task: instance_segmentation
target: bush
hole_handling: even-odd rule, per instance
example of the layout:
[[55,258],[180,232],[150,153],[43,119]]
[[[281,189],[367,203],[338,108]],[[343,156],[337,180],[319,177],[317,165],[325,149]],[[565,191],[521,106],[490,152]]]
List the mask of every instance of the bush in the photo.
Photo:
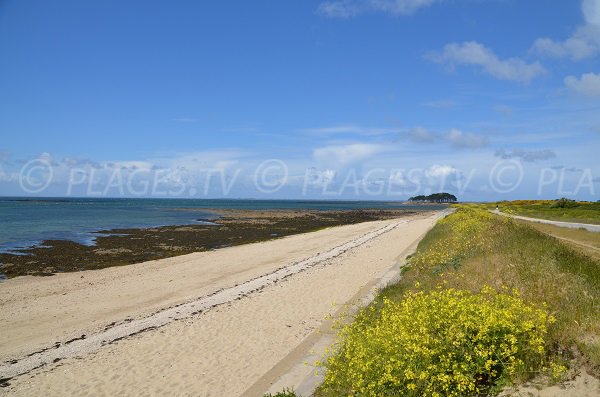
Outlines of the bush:
[[577,201],[565,198],[562,198],[555,201],[555,202],[551,204],[550,208],[573,208],[578,206],[579,205]]
[[499,293],[486,287],[479,293],[441,288],[429,293],[407,293],[401,301],[393,302],[384,298],[380,309],[371,307],[360,314],[356,320],[342,329],[337,343],[338,351],[322,364],[328,368],[319,395],[379,396],[383,395],[430,396],[470,396],[489,392],[497,385],[508,382],[527,371],[542,367],[545,354],[545,339],[548,324],[553,320],[545,310],[526,305],[517,294]]

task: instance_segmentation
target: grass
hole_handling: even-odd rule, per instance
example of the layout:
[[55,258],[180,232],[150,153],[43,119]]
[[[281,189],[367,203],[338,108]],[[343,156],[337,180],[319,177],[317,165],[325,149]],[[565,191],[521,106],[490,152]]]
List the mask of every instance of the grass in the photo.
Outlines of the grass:
[[[567,366],[586,365],[593,375],[600,374],[600,262],[526,224],[490,214],[485,208],[474,206],[459,206],[456,212],[438,223],[421,242],[399,282],[384,289],[372,304],[361,312],[352,324],[342,327],[335,349],[323,365],[327,371],[325,381],[317,391],[315,396],[360,395],[417,395],[429,389],[431,395],[441,391],[427,388],[440,383],[440,378],[417,383],[410,378],[425,366],[427,374],[447,374],[463,380],[469,389],[460,389],[458,380],[440,395],[472,395],[474,386],[480,395],[492,395],[506,384],[517,383],[542,374],[558,379]],[[426,352],[432,347],[427,343],[428,335],[434,335],[445,344],[435,349],[451,359],[445,368],[439,360],[432,363],[428,353],[416,356],[400,347],[412,343],[419,349]],[[465,363],[461,352],[472,351],[476,340],[479,351],[485,351],[493,362],[473,368]],[[541,358],[521,344],[521,338],[531,326],[540,332],[537,336],[543,345]],[[467,298],[441,299],[434,294],[451,291]],[[419,294],[425,297],[414,312],[407,303]],[[484,296],[490,293],[502,302],[512,302],[509,306],[498,305]],[[387,379],[402,380],[399,384],[387,383],[383,389],[374,387]],[[512,343],[514,348],[510,354],[497,352],[499,345],[505,348]],[[477,325],[486,323],[488,317],[497,319],[482,329]],[[473,323],[469,322],[481,312],[489,313]],[[498,342],[489,344],[490,331]],[[526,319],[532,313],[538,313],[537,317]],[[457,332],[462,337],[452,339]],[[397,369],[404,370],[399,377]]]
[[[517,215],[551,220],[593,224],[600,224],[600,202],[574,202],[575,207],[564,208],[556,207],[556,201],[552,200],[518,200],[520,201],[502,202],[497,203],[501,212],[507,211]],[[495,208],[496,204],[489,204],[488,208]]]
[[524,223],[537,230],[562,240],[565,244],[570,246],[575,250],[586,254],[596,259],[600,260],[600,233],[596,232],[591,232],[584,229],[578,229],[566,228],[553,225],[534,222],[522,221],[517,221]]

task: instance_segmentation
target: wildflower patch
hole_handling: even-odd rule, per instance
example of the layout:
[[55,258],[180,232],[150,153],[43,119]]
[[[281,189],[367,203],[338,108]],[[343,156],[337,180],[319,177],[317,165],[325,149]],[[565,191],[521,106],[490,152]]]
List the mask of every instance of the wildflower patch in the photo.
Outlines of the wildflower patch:
[[499,293],[487,286],[480,293],[440,288],[431,292],[408,292],[398,303],[384,298],[380,308],[367,308],[355,321],[341,329],[338,337],[336,353],[327,358],[323,364],[327,369],[320,395],[378,396],[387,395],[420,396],[469,396],[487,393],[521,373],[541,368],[544,364],[546,328],[554,320],[544,309],[526,305],[516,293]]

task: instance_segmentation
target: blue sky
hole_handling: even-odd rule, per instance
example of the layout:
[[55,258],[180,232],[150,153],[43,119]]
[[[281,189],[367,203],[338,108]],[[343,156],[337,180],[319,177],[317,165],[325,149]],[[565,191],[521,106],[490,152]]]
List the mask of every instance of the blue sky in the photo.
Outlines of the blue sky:
[[477,0],[366,0],[233,2],[229,1],[6,1],[0,2],[0,195],[222,197],[399,199],[445,189],[466,200],[569,197],[591,200],[600,199],[600,0],[573,1]]

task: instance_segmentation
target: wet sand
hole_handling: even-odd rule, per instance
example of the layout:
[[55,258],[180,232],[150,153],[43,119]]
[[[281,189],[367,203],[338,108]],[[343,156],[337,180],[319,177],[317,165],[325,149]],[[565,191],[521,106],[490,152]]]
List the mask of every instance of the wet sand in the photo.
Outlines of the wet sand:
[[307,210],[244,210],[190,209],[182,208],[179,210],[205,214],[209,212],[215,215],[208,219],[197,219],[201,221],[212,221],[213,225],[197,224],[136,229],[119,229],[105,230],[97,232],[96,244],[92,246],[84,245],[69,240],[46,240],[39,246],[20,251],[21,255],[0,252],[0,273],[9,278],[25,275],[50,276],[59,273],[88,270],[127,265],[175,256],[262,241],[341,225],[394,218],[413,214],[413,211],[399,209],[327,211]]

